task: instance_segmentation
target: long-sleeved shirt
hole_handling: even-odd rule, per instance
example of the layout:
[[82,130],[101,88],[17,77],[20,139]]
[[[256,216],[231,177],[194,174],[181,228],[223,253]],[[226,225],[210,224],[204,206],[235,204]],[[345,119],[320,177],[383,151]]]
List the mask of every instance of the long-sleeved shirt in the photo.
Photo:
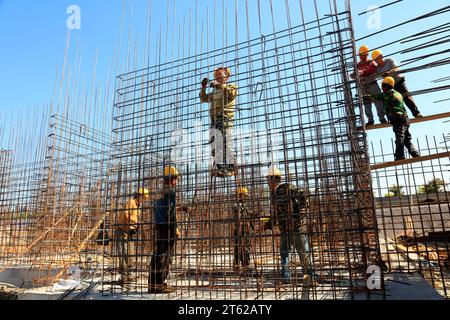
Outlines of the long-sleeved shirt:
[[363,62],[362,61],[358,62],[357,67],[361,77],[364,78],[374,74],[377,72],[377,65],[375,61],[371,60],[368,59],[367,61]]
[[154,223],[158,225],[165,224],[170,224],[177,225],[176,206],[176,192],[169,188],[164,188],[161,193],[161,198],[156,201],[154,207]]
[[404,75],[400,74],[398,66],[395,60],[391,58],[386,58],[388,59],[384,59],[384,63],[382,66],[380,65],[377,66],[377,73],[382,74],[386,74],[394,78],[396,82],[398,82],[403,79],[404,79]]
[[131,199],[124,206],[123,210],[119,211],[117,223],[117,228],[124,231],[129,232],[127,231],[137,230],[138,216],[140,212],[140,205],[136,199]]
[[275,192],[271,193],[271,203],[272,209],[270,226],[278,225],[280,229],[286,231],[290,226],[299,227],[302,223],[302,219],[307,212],[309,205],[304,191],[290,184],[285,183],[278,186]]
[[390,118],[396,114],[407,115],[407,113],[404,102],[403,96],[398,92],[393,89],[386,93],[382,93],[378,95],[373,96],[375,99],[383,101],[384,107],[385,112],[389,118]]
[[254,226],[253,222],[254,216],[252,215],[243,201],[238,201],[238,203],[234,205],[233,210],[234,214],[235,230],[234,228],[235,233],[244,234],[248,234],[252,231],[254,231]]
[[211,93],[206,93],[206,88],[202,88],[200,95],[200,99],[202,103],[210,103],[210,113],[211,119],[216,119],[222,115],[226,117],[231,120],[234,118],[235,109],[236,103],[235,101],[238,94],[238,87],[234,84],[224,84],[218,86],[213,89]]

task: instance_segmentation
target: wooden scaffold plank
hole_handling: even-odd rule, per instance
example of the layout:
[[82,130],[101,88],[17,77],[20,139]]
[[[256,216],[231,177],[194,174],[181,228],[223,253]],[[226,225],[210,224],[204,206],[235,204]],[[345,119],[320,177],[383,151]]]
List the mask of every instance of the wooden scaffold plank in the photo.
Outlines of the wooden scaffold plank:
[[443,152],[445,153],[440,153],[432,155],[425,156],[398,161],[395,161],[377,164],[371,166],[371,171],[392,167],[410,164],[427,161],[439,159],[444,158],[450,158],[450,152]]

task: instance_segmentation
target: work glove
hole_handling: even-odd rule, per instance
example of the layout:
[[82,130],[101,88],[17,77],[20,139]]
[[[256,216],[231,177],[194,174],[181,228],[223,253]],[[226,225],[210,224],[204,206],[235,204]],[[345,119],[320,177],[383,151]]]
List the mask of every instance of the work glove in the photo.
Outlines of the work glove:
[[176,239],[180,239],[181,237],[181,233],[179,229],[177,227],[176,232]]
[[204,78],[202,81],[202,88],[206,88],[208,84],[209,80],[208,78]]

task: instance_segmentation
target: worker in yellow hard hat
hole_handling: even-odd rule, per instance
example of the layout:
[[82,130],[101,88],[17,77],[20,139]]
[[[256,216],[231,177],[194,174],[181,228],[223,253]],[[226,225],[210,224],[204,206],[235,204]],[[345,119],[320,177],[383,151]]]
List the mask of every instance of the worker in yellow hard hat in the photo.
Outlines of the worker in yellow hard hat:
[[305,192],[301,189],[289,183],[282,183],[282,174],[280,170],[273,166],[269,171],[267,178],[269,186],[271,203],[271,216],[270,220],[265,226],[264,230],[272,230],[275,226],[279,228],[280,232],[280,242],[281,270],[283,281],[290,282],[289,257],[292,249],[295,248],[299,257],[304,273],[304,284],[308,286],[311,282],[313,273],[311,261],[309,243],[310,243],[307,225],[307,215],[309,211],[309,204]]
[[[180,172],[173,166],[168,166],[164,168],[163,177],[163,189],[159,192],[160,196],[156,201],[154,207],[154,216],[155,238],[153,255],[150,264],[150,272],[148,282],[149,288],[149,293],[157,294],[174,292],[176,290],[166,285],[166,280],[169,274],[176,239],[180,237],[180,232],[177,225],[177,202],[175,189],[181,176]],[[189,209],[184,208],[185,212]]]
[[140,188],[137,192],[133,194],[131,199],[127,201],[123,208],[118,212],[115,237],[119,261],[119,272],[121,275],[119,282],[123,284],[133,280],[129,269],[132,263],[131,257],[135,255],[135,237],[139,226],[138,221],[142,205],[145,201],[149,200],[150,194],[149,190],[145,188]]
[[406,85],[406,78],[401,72],[396,62],[393,58],[385,58],[381,50],[375,50],[372,54],[372,58],[377,64],[377,73],[386,77],[390,76],[395,79],[395,84],[394,89],[402,95],[404,99],[404,102],[410,110],[412,114],[415,118],[423,118],[423,116],[420,112]]
[[[366,125],[370,126],[375,124],[374,117],[372,109],[372,103],[375,104],[380,123],[386,123],[387,121],[385,117],[384,109],[382,103],[378,101],[374,101],[371,98],[372,95],[376,95],[381,93],[381,89],[375,79],[365,81],[366,78],[370,79],[370,76],[375,75],[377,71],[377,66],[374,61],[369,59],[370,49],[368,46],[364,45],[359,49],[359,58],[360,60],[357,65],[357,69],[360,77],[362,86],[361,90],[363,94],[363,102],[365,110],[365,114],[368,121]],[[356,74],[352,73],[352,78],[356,79]]]
[[392,125],[396,138],[395,144],[396,142],[395,161],[405,160],[405,147],[406,147],[412,158],[419,157],[421,156],[412,143],[412,137],[409,131],[410,125],[410,121],[408,117],[402,95],[394,89],[395,85],[395,79],[391,77],[385,77],[382,83],[382,87],[383,93],[373,97],[376,99],[383,102],[386,114],[387,114],[389,121]]
[[[209,111],[211,122],[211,129],[212,156],[214,159],[214,167],[213,174],[219,177],[235,176],[235,157],[233,147],[233,132],[236,104],[236,100],[238,93],[238,87],[234,84],[227,83],[231,76],[231,68],[221,67],[214,71],[214,76],[215,80],[210,82],[208,78],[203,79],[200,95],[200,99],[201,103],[210,103]],[[209,82],[212,91],[207,94],[207,88]]]
[[233,262],[234,268],[237,272],[242,265],[244,271],[248,271],[250,264],[251,240],[252,234],[254,231],[254,215],[250,211],[245,202],[248,196],[249,192],[246,187],[241,186],[237,190],[237,203],[233,206],[234,220],[234,258]]

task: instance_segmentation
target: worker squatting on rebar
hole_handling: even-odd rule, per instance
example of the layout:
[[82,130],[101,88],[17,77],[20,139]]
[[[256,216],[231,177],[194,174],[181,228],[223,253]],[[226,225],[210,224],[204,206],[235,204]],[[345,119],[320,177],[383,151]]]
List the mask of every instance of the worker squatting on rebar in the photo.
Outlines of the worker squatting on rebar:
[[134,238],[137,232],[138,226],[138,218],[143,202],[148,200],[150,195],[147,189],[142,188],[137,192],[136,192],[130,200],[126,202],[123,210],[119,211],[117,221],[115,237],[119,261],[119,272],[121,276],[119,280],[120,283],[124,283],[133,280],[130,273],[130,267],[132,264],[131,258],[135,253],[135,247]]
[[412,143],[412,137],[409,131],[410,123],[405,106],[404,100],[402,95],[394,89],[395,85],[395,79],[391,77],[387,77],[383,80],[382,87],[383,93],[372,96],[375,99],[384,103],[384,108],[390,122],[393,126],[393,130],[396,137],[395,145],[396,143],[395,157],[395,161],[405,160],[405,146],[414,159],[421,156]]
[[[381,92],[380,88],[376,80],[370,77],[377,73],[377,65],[375,61],[369,59],[370,47],[363,45],[359,50],[359,58],[360,60],[357,65],[357,73],[358,71],[361,78],[361,83],[362,87],[361,90],[363,93],[363,102],[365,110],[365,114],[368,121],[366,125],[370,126],[375,124],[374,117],[372,110],[372,103],[375,104],[380,123],[386,123],[385,113],[384,111],[383,104],[379,101],[371,99],[371,96],[380,94]],[[356,79],[355,71],[351,76],[351,78]]]
[[238,94],[238,89],[236,85],[227,83],[231,76],[231,72],[229,68],[220,67],[214,73],[215,80],[209,83],[213,91],[208,94],[206,90],[209,80],[208,78],[203,79],[200,95],[200,99],[201,103],[210,103],[211,132],[212,156],[214,159],[213,174],[219,177],[235,176],[235,157],[233,147],[233,137],[232,133],[234,125],[234,121],[236,102],[236,98]]
[[[172,261],[176,239],[180,237],[180,233],[177,224],[177,216],[176,193],[175,188],[181,175],[175,167],[169,166],[164,169],[164,183],[159,199],[155,201],[154,210],[155,244],[150,265],[148,284],[149,288],[149,293],[170,293],[175,290],[168,286],[166,282]],[[189,209],[184,208],[185,212]]]
[[271,207],[271,220],[265,224],[264,230],[272,230],[276,225],[280,231],[280,244],[281,270],[283,281],[290,282],[289,259],[290,253],[293,248],[297,251],[302,267],[304,276],[307,281],[308,286],[313,275],[310,253],[307,216],[309,208],[309,205],[304,191],[288,183],[282,183],[282,174],[280,170],[276,168],[271,168],[267,177],[270,191]]

